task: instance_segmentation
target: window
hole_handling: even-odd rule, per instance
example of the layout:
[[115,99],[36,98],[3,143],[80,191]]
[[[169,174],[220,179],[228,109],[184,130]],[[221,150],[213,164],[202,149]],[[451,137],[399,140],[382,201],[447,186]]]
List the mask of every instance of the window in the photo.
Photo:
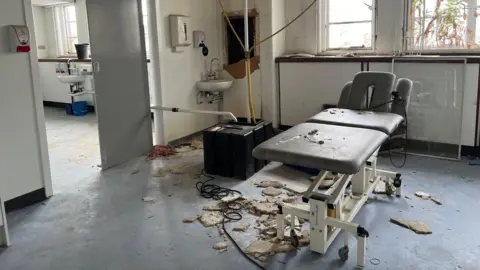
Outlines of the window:
[[142,0],[142,10],[143,22],[145,38],[145,41],[146,53],[148,59],[150,55],[150,43],[149,28],[148,5],[148,0]]
[[324,0],[323,5],[323,26],[324,39],[323,50],[354,49],[374,49],[375,33],[375,13],[374,0]]
[[63,6],[64,12],[64,18],[65,26],[66,50],[67,54],[74,54],[76,53],[75,44],[79,44],[78,43],[77,24],[75,6],[73,5]]
[[65,5],[51,6],[54,18],[55,29],[55,33],[57,52],[57,56],[66,56],[76,54],[75,44],[78,44],[78,38],[77,23],[75,5],[71,4],[72,5]]
[[406,44],[408,50],[434,50],[457,49],[480,49],[480,24],[477,28],[477,25],[480,21],[478,14],[480,11],[479,6],[480,0],[409,0],[410,3],[407,29],[408,29]]

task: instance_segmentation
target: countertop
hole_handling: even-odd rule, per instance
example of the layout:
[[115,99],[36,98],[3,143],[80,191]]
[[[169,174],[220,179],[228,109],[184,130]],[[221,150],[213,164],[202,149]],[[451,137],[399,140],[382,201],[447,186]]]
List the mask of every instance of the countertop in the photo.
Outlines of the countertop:
[[[67,58],[39,58],[38,61],[41,62],[46,62],[63,63],[67,63],[70,59],[70,62],[91,63],[92,61],[92,59],[85,59]],[[147,63],[149,63],[151,59],[147,59]]]
[[48,62],[63,63],[67,63],[70,59],[70,62],[79,62],[90,63],[93,61],[90,59],[84,59],[66,58],[39,58],[38,61],[41,62]]
[[472,55],[451,55],[447,56],[433,55],[414,55],[410,56],[376,55],[360,55],[358,56],[289,56],[276,57],[276,63],[289,62],[386,62],[391,63],[392,61],[399,62],[408,62],[431,63],[480,63],[480,56]]

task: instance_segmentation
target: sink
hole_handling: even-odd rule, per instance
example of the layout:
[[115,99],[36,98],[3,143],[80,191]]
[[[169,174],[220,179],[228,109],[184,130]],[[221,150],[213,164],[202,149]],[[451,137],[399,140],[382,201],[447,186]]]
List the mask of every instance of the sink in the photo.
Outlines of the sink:
[[58,76],[57,78],[60,82],[65,83],[71,84],[84,82],[85,80],[85,76],[81,75],[66,75],[62,76]]
[[196,83],[196,87],[198,91],[209,92],[222,92],[227,90],[231,88],[233,81],[229,80],[210,80],[208,81],[197,81]]

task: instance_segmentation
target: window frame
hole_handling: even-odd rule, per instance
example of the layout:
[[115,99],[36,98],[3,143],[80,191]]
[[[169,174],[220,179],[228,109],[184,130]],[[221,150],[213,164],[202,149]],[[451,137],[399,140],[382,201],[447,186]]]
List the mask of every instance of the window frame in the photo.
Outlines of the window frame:
[[142,22],[144,27],[144,34],[145,44],[146,54],[146,58],[149,59],[151,55],[150,41],[151,37],[151,32],[149,20],[149,14],[150,4],[148,0],[142,0],[141,11]]
[[[471,49],[465,48],[446,48],[424,49],[422,43],[422,48],[418,49],[412,49],[409,44],[410,40],[415,38],[415,28],[410,29],[410,25],[414,25],[415,17],[410,16],[410,12],[412,4],[412,0],[404,0],[405,2],[403,25],[404,32],[402,45],[404,53],[421,54],[480,54],[480,48]],[[473,28],[475,34],[476,28],[480,26],[476,22]],[[480,9],[480,3],[476,7]],[[466,23],[468,29],[468,18]],[[469,19],[472,14],[468,14]]]
[[[69,4],[63,4],[51,6],[53,15],[54,25],[55,29],[54,30],[55,34],[56,46],[57,57],[71,57],[76,55],[76,52],[69,52],[68,49],[67,21],[66,19],[65,8],[69,6],[75,6],[75,4]],[[78,38],[78,22],[76,19],[77,27],[77,40]]]
[[[75,13],[75,21],[69,21],[67,17],[67,8],[72,7],[76,9],[75,5],[73,4],[66,4],[61,7],[63,12],[63,25],[64,31],[63,35],[65,40],[63,51],[68,55],[75,55],[77,51],[70,52],[69,49],[69,41],[76,38],[78,44],[78,22]],[[68,27],[70,23],[75,23],[75,27],[77,28],[77,36],[75,37],[69,36],[69,32]]]
[[[336,1],[334,0],[320,0],[318,6],[317,14],[319,14],[319,29],[320,35],[319,42],[318,51],[322,53],[327,53],[331,52],[336,53],[345,51],[346,52],[363,52],[361,53],[370,52],[376,52],[376,44],[378,36],[377,31],[378,14],[377,5],[378,7],[377,0],[372,0],[372,13],[371,20],[353,21],[337,22],[333,23],[329,23],[329,5],[330,1]],[[371,22],[371,47],[360,48],[358,47],[347,47],[329,48],[328,45],[330,36],[329,25],[340,25],[360,23],[364,23],[366,22]]]

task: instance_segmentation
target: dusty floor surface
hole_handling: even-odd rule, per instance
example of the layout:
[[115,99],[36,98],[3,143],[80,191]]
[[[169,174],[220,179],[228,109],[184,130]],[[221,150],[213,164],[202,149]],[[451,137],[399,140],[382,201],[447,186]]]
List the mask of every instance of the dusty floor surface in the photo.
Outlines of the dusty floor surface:
[[[183,224],[183,219],[201,214],[203,207],[214,202],[200,197],[195,188],[196,178],[203,165],[202,150],[195,150],[165,159],[148,162],[141,158],[105,172],[96,167],[99,162],[95,119],[64,117],[57,110],[47,111],[47,125],[55,195],[46,201],[8,214],[12,246],[0,251],[0,270],[87,269],[255,269],[253,265],[242,257],[229,241],[227,251],[221,253],[211,247],[224,240],[215,227],[206,228],[197,222]],[[466,162],[455,162],[409,156],[406,167],[399,170],[404,176],[404,194],[410,198],[390,198],[377,194],[377,199],[365,206],[354,220],[368,229],[366,269],[480,269],[480,236],[477,232],[480,206],[480,167],[468,166]],[[311,253],[307,246],[297,251],[270,257],[264,264],[267,269],[354,269],[356,262],[354,240],[350,241],[350,260],[343,264],[338,258],[337,251],[343,243],[341,234],[325,255]],[[254,182],[275,179],[275,171],[267,173],[262,172],[248,181],[217,178],[214,183],[239,190],[246,196],[262,198],[262,188],[255,187]],[[420,235],[389,222],[391,218],[423,221],[434,232],[430,235]],[[233,236],[244,249],[257,238],[257,230],[251,225],[246,232],[231,232]],[[416,191],[424,191],[442,200],[442,205],[414,196]],[[379,167],[391,169],[389,159],[382,159]],[[253,217],[247,215],[241,223],[255,223]],[[226,224],[229,232],[239,224]],[[67,130],[70,137],[63,136]],[[147,196],[153,200],[144,201]]]

